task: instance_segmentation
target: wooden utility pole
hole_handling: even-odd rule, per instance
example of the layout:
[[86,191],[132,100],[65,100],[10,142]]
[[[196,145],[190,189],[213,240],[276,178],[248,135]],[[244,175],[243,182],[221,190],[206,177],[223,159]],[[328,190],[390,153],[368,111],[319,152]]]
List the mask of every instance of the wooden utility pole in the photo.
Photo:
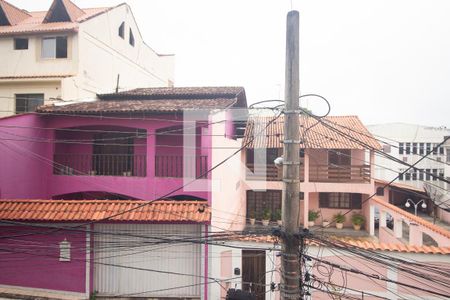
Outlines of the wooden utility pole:
[[287,16],[286,55],[285,86],[285,101],[284,134],[283,171],[282,217],[283,221],[284,231],[282,235],[282,272],[281,299],[302,299],[300,281],[299,242],[298,238],[299,228],[299,219],[300,163],[299,152],[300,148],[299,123],[299,15],[298,11],[290,11]]

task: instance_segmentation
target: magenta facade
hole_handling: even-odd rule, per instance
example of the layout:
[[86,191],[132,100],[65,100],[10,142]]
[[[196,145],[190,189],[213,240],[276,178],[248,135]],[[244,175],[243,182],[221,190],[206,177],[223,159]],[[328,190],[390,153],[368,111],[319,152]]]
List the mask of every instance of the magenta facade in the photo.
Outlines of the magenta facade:
[[[102,192],[106,194],[117,194],[127,198],[150,200],[166,195],[183,184],[183,134],[177,134],[175,130],[182,130],[181,122],[170,115],[151,116],[151,120],[91,117],[55,116],[42,116],[34,114],[27,114],[0,120],[0,138],[4,141],[0,145],[1,156],[0,183],[0,197],[6,199],[50,199],[64,195],[77,193]],[[211,155],[211,140],[208,125],[203,125],[197,131],[198,135],[194,137],[196,151],[193,156],[185,159],[190,159],[189,165],[197,170],[188,170],[188,174],[197,176],[205,172],[210,165]],[[94,145],[99,143],[95,136],[101,136],[100,141],[106,149],[111,145],[119,148],[124,139],[120,134],[136,131],[136,138],[127,139],[132,149],[130,154],[119,154],[113,152],[105,154],[95,154]],[[205,186],[201,191],[188,191],[180,190],[166,196],[186,195],[210,201],[209,187]],[[108,137],[109,132],[119,133],[112,137]],[[165,136],[164,131],[175,132]],[[60,144],[53,140],[65,141]],[[16,186],[20,181],[20,189]]]
[[[6,226],[1,228],[1,233],[0,237],[13,236],[21,236],[8,239],[0,238],[0,253],[1,257],[0,266],[0,284],[7,285],[82,293],[86,293],[86,272],[86,235],[84,232],[68,231],[62,231],[47,233],[52,229],[21,226]],[[59,261],[59,243],[65,240],[69,241],[71,248],[71,256],[70,261]]]

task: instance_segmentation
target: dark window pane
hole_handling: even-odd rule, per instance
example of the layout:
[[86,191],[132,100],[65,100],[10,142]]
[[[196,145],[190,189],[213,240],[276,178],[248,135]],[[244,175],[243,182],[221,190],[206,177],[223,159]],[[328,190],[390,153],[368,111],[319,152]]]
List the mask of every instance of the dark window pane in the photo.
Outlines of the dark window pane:
[[422,155],[424,154],[424,145],[425,147],[424,143],[420,143],[419,146],[419,154]]
[[411,144],[410,143],[406,143],[406,145],[405,150],[406,154],[410,154],[411,152]]
[[123,21],[120,26],[118,31],[118,35],[123,39],[124,39],[125,31],[125,24]]
[[399,143],[399,154],[403,154],[404,152],[404,143]]
[[132,47],[133,46],[135,45],[135,41],[133,33],[131,29],[130,28],[129,34],[130,34],[129,39],[129,43]]
[[35,111],[37,107],[44,104],[44,94],[17,94],[15,95],[16,101],[16,113],[18,114],[22,113]]
[[404,175],[401,171],[401,173],[399,173],[398,178],[400,180],[404,180]]
[[17,50],[23,50],[28,49],[28,39],[26,38],[15,38],[14,41],[14,49]]
[[412,152],[413,154],[417,154],[417,143],[412,143]]
[[57,37],[56,40],[56,58],[67,58],[67,37]]

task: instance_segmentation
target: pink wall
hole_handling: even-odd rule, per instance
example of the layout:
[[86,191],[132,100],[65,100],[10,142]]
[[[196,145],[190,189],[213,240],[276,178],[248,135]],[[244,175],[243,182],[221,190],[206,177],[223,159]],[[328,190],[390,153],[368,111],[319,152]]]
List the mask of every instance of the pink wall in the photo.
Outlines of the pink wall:
[[48,194],[46,183],[52,172],[52,144],[44,142],[48,139],[52,137],[52,131],[43,129],[39,129],[46,127],[46,121],[34,114],[25,114],[17,116],[0,119],[0,198],[46,198]]
[[[47,142],[41,143],[28,141],[24,142],[8,142],[6,148],[4,141],[0,145],[1,156],[0,157],[0,198],[37,198],[50,199],[54,196],[69,193],[92,191],[103,191],[125,195],[140,199],[152,199],[162,196],[184,184],[182,178],[155,178],[154,174],[155,168],[154,160],[155,154],[155,137],[154,133],[157,129],[179,125],[180,117],[171,114],[151,116],[151,120],[122,118],[123,119],[112,118],[60,116],[45,117],[32,114],[28,114],[9,118],[0,119],[0,126],[9,125],[19,125],[25,127],[70,128],[83,126],[96,127],[122,127],[145,129],[148,133],[146,150],[147,158],[147,177],[92,176],[75,176],[53,175],[53,144]],[[29,128],[21,129],[0,127],[0,138],[11,138],[11,135],[2,133],[4,131],[25,136],[24,140],[53,138],[54,131],[41,129]],[[185,189],[174,192],[171,196],[180,195],[189,195],[209,199],[209,193],[205,191],[192,191]],[[181,141],[169,136],[164,142],[177,144]],[[81,145],[73,148],[77,151],[87,151],[86,146]],[[210,145],[205,145],[205,149],[211,158],[211,152]],[[182,155],[182,148],[171,148],[170,151],[179,151]],[[69,151],[67,145],[61,146],[61,151]],[[207,140],[201,139],[206,143],[211,140],[210,136]],[[36,155],[44,157],[37,160]],[[164,153],[168,153],[169,149],[164,149]],[[16,188],[20,181],[20,189]],[[139,149],[141,153],[145,150]]]
[[[86,255],[85,251],[86,243],[86,237],[84,233],[71,231],[53,231],[49,234],[43,234],[51,229],[41,229],[33,227],[9,227],[2,227],[0,237],[17,235],[18,236],[23,236],[10,239],[0,238],[0,284],[35,288],[84,293],[86,287],[85,283],[86,277]],[[59,243],[65,239],[71,243],[71,261],[67,262],[59,262]],[[36,233],[33,235],[28,235],[31,233]]]

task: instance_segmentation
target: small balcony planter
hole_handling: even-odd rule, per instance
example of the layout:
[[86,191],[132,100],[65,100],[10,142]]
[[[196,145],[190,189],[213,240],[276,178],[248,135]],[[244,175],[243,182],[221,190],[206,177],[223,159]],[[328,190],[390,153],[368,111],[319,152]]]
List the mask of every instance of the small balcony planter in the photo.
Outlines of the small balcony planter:
[[356,213],[355,212],[352,216],[351,220],[354,228],[354,230],[358,231],[362,228],[361,227],[365,222],[365,217],[363,215]]
[[95,170],[90,170],[88,173],[88,175],[92,176],[96,176],[97,175],[97,171]]
[[336,224],[336,228],[338,229],[342,229],[343,227],[343,223],[344,223],[346,219],[345,215],[341,214],[343,213],[341,212],[338,213],[333,216],[334,221],[335,219]]
[[268,225],[270,221],[271,215],[271,211],[267,208],[263,210],[262,219],[262,223],[264,226],[268,226]]
[[319,218],[320,214],[320,211],[309,210],[308,213],[308,224],[310,227],[315,225],[315,221]]
[[256,221],[254,212],[250,212],[249,215],[249,221],[251,225],[255,225],[255,223]]
[[277,209],[273,214],[273,217],[276,221],[277,219],[277,224],[280,226],[282,226],[282,218],[281,209]]
[[322,227],[329,227],[330,223],[331,222],[327,220],[323,220],[322,223]]

